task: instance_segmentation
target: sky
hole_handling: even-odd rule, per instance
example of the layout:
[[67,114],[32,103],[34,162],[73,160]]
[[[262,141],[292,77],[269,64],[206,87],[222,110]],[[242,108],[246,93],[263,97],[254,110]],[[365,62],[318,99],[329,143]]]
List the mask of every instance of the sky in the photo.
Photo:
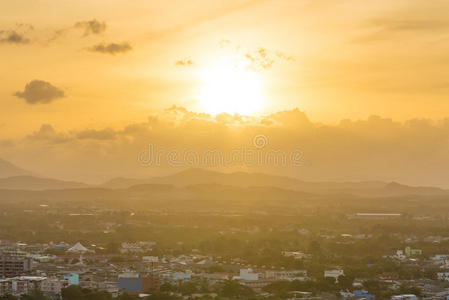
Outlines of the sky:
[[449,45],[449,2],[443,0],[407,1],[243,0],[211,1],[154,1],[132,0],[85,1],[15,0],[0,3],[0,157],[46,176],[93,182],[99,182],[115,176],[143,177],[169,173],[188,166],[144,166],[136,159],[148,144],[181,151],[215,149],[228,153],[233,149],[254,145],[254,136],[263,135],[270,145],[262,150],[302,151],[303,166],[285,166],[236,164],[218,169],[270,172],[310,180],[394,180],[412,184],[449,186],[445,179],[449,163],[448,79]]

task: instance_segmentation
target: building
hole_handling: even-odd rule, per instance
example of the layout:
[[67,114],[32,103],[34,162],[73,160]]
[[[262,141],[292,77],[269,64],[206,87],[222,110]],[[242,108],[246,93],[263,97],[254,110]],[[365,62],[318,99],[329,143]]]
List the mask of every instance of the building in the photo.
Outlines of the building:
[[79,275],[76,273],[70,273],[66,275],[65,274],[63,278],[68,281],[68,284],[71,285],[79,285]]
[[393,218],[399,217],[403,216],[399,213],[357,213],[353,216],[356,218],[371,218],[378,219]]
[[405,260],[407,258],[406,255],[405,255],[403,250],[397,250],[395,254],[395,255],[392,256],[392,258],[400,260]]
[[44,293],[48,295],[59,295],[61,294],[61,290],[69,285],[67,280],[60,280],[56,278],[46,278],[40,282],[40,290]]
[[412,249],[412,248],[407,246],[405,249],[405,255],[408,257],[414,256],[418,256],[422,255],[422,250],[420,249]]
[[439,280],[449,281],[449,272],[440,272],[436,274],[438,275],[437,276]]
[[254,281],[259,280],[260,277],[263,277],[258,273],[254,273],[252,269],[250,268],[248,269],[240,269],[240,275],[238,276],[234,276],[233,279],[238,280],[250,281]]
[[74,246],[68,249],[67,252],[76,253],[80,253],[93,252],[93,251],[88,249],[85,247],[79,242],[77,242]]
[[269,270],[265,272],[265,279],[267,279],[277,281],[293,281],[295,280],[304,281],[308,279],[306,270],[289,270],[275,271]]
[[282,254],[283,256],[288,257],[293,257],[293,258],[298,260],[303,259],[310,258],[310,255],[304,253],[299,251],[283,251]]
[[416,300],[417,298],[417,296],[413,294],[405,294],[401,295],[396,295],[391,297],[391,300]]
[[363,290],[355,290],[354,293],[354,297],[366,299],[375,299],[375,296],[373,295],[368,293],[367,291]]
[[23,253],[19,252],[4,252],[0,257],[0,278],[7,278],[14,277],[28,273],[32,268],[32,260],[30,257],[26,257]]
[[128,273],[124,274],[120,274],[117,283],[117,287],[129,293],[142,293],[150,291],[155,291],[159,290],[160,286],[160,281],[159,277],[150,275],[148,276],[142,277],[137,274],[133,273]]
[[336,282],[337,281],[340,276],[344,276],[344,271],[340,269],[337,269],[333,270],[325,270],[324,273],[324,277],[327,278],[334,278]]
[[140,253],[151,250],[152,248],[156,243],[154,242],[146,242],[140,241],[142,242],[131,243],[123,242],[121,245],[120,251],[122,254],[129,253]]
[[53,291],[57,291],[57,286],[52,284],[52,282],[47,282],[47,277],[35,276],[19,276],[17,277],[9,278],[0,280],[0,296],[9,295],[18,296],[28,294],[34,290],[42,290],[42,285],[47,291],[51,291],[53,295]]

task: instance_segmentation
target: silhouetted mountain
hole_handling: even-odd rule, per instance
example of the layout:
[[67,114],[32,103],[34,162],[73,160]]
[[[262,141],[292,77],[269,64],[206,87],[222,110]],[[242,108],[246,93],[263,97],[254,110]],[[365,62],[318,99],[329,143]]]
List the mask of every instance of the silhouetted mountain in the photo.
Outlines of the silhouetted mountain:
[[140,179],[130,178],[118,177],[110,180],[100,185],[100,187],[104,188],[119,189],[128,188],[132,186],[146,184],[150,184],[152,183],[152,179]]
[[76,182],[58,180],[46,178],[42,178],[30,176],[13,176],[15,177],[0,178],[0,189],[28,190],[40,190],[63,189],[73,189],[86,188],[90,186],[83,183]]
[[432,187],[417,187],[405,185],[396,182],[392,182],[385,185],[384,190],[388,195],[448,195],[449,191],[440,188]]
[[17,176],[37,176],[31,172],[21,168],[7,161],[0,158],[0,178],[3,178]]
[[252,187],[255,186],[274,187],[309,192],[332,193],[355,189],[379,189],[384,187],[385,183],[376,181],[364,182],[306,182],[295,178],[258,173],[247,173],[243,172],[225,173],[201,169],[189,169],[175,174],[163,177],[157,177],[146,179],[116,178],[109,181],[101,185],[101,187],[110,188],[126,188],[134,185],[147,184],[169,184],[181,187],[193,185],[198,185],[217,184],[225,186]]

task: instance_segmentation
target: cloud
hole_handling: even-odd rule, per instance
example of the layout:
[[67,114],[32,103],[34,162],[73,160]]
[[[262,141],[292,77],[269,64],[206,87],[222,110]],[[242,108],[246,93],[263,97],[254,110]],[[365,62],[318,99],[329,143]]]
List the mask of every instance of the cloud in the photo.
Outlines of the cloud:
[[116,138],[117,133],[113,130],[109,128],[105,129],[99,130],[92,129],[89,129],[81,131],[76,134],[77,138],[83,140],[83,139],[104,140],[111,140]]
[[0,31],[0,43],[12,44],[21,45],[30,43],[30,39],[26,37],[25,36],[25,35],[14,30],[10,31]]
[[90,51],[113,55],[121,53],[125,53],[132,50],[132,46],[127,42],[123,42],[121,43],[113,43],[105,44],[103,43],[95,45],[87,49]]
[[42,104],[49,103],[57,99],[65,97],[64,91],[54,86],[50,83],[45,81],[39,80],[33,80],[26,85],[23,92],[17,91],[14,95],[20,98],[24,98],[27,103],[32,104],[36,104],[40,103]]
[[65,143],[71,140],[71,138],[67,135],[63,133],[58,132],[54,129],[52,125],[48,124],[42,124],[39,130],[34,132],[26,137],[28,140],[37,141],[43,141],[54,144],[58,144]]
[[3,147],[13,147],[15,144],[13,140],[9,139],[0,139],[0,146]]
[[105,22],[101,22],[95,19],[91,19],[93,20],[86,21],[82,21],[75,23],[74,28],[79,28],[84,30],[84,36],[87,36],[93,34],[100,34],[106,31],[107,26]]
[[230,40],[222,39],[219,43],[220,48],[221,48],[227,52],[233,52],[236,58],[236,65],[244,65],[246,69],[255,71],[259,71],[271,68],[277,61],[291,62],[295,61],[295,58],[281,51],[268,49],[264,47],[259,47],[255,49],[248,49],[240,45],[232,43]]
[[182,66],[186,67],[189,66],[193,66],[194,64],[194,62],[189,58],[186,58],[182,59],[175,61],[175,65],[178,66]]
[[266,69],[271,68],[273,64],[275,61],[272,57],[268,56],[267,51],[265,48],[260,48],[255,51],[246,53],[244,56],[249,62],[251,68],[253,68],[260,69],[258,68]]
[[190,111],[183,107],[175,106],[141,122],[132,123],[118,129],[104,128],[91,128],[61,132],[46,124],[28,136],[25,141],[18,141],[6,150],[18,157],[37,157],[36,169],[42,168],[66,176],[71,176],[80,169],[84,176],[98,179],[105,175],[151,176],[161,172],[176,172],[163,158],[161,164],[144,167],[135,159],[150,144],[154,146],[154,151],[163,151],[163,155],[172,150],[182,153],[187,150],[201,154],[211,149],[221,151],[228,160],[233,150],[243,148],[252,149],[254,137],[260,135],[266,136],[268,142],[263,151],[280,151],[287,153],[298,150],[304,155],[300,160],[307,164],[302,166],[262,164],[246,165],[239,161],[220,170],[227,171],[245,170],[252,172],[278,173],[287,176],[297,176],[304,180],[317,181],[359,181],[370,180],[399,181],[404,183],[448,186],[447,179],[449,175],[449,118],[438,121],[417,119],[401,122],[378,116],[357,120],[343,120],[339,123],[324,124],[311,121],[304,112],[298,109],[289,110],[258,117],[223,114],[212,116]]
[[106,22],[102,21],[101,22],[95,19],[90,20],[86,21],[81,21],[77,22],[72,26],[67,27],[58,29],[54,31],[53,36],[52,36],[46,41],[48,42],[52,42],[64,36],[73,30],[80,29],[84,31],[83,34],[84,37],[91,35],[97,35],[102,33],[106,31],[107,27],[107,26]]
[[263,69],[267,69],[271,68],[276,61],[280,60],[288,62],[292,62],[295,61],[295,58],[284,53],[280,51],[274,51],[261,47],[253,51],[248,52],[244,54],[244,58],[249,62],[249,68],[257,70]]

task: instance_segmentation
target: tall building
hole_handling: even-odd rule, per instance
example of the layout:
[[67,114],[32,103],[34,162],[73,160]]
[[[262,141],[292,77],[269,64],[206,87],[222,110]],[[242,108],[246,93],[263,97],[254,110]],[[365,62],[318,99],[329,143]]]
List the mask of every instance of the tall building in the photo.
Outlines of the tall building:
[[32,262],[31,258],[26,256],[23,252],[6,251],[1,254],[0,259],[0,278],[9,278],[27,274],[30,270],[31,272]]

